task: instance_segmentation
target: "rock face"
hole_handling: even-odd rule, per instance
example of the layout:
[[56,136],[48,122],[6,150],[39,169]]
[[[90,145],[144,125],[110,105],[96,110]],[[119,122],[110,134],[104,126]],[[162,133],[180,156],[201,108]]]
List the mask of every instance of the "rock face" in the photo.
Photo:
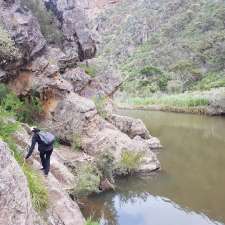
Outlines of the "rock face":
[[77,61],[91,58],[95,55],[96,51],[95,41],[92,38],[87,26],[85,17],[84,10],[78,3],[80,2],[75,0],[74,1],[60,0],[59,1],[55,0],[45,0],[46,7],[52,11],[61,23],[62,27],[63,33],[66,39],[64,43],[64,47],[66,48],[66,55],[71,58],[78,59]]
[[1,11],[0,20],[5,28],[9,33],[12,39],[14,40],[22,55],[20,62],[16,62],[17,65],[23,63],[29,60],[42,50],[46,46],[46,42],[43,36],[40,31],[40,27],[38,23],[36,18],[31,14],[31,12],[22,7],[19,0],[10,1],[6,1],[0,0],[0,7]]
[[90,98],[96,96],[108,96],[112,97],[116,90],[118,89],[122,82],[122,78],[121,78],[120,74],[112,71],[105,71],[105,73],[94,78],[90,81],[89,85],[84,88],[80,93],[80,95]]
[[35,220],[35,217],[37,221],[37,216],[34,211],[32,207],[31,199],[28,187],[27,181],[21,169],[10,152],[7,146],[4,142],[0,141],[0,224],[9,225],[36,225],[40,224]]

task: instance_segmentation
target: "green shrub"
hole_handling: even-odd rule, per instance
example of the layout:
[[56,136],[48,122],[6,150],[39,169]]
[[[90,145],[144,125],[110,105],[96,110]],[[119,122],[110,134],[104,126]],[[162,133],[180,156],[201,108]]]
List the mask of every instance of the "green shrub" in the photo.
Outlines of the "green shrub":
[[16,95],[17,94],[15,94],[11,92],[12,93],[7,94],[3,100],[2,99],[2,103],[1,105],[4,110],[12,114],[17,117],[17,114],[18,116],[21,110],[22,108],[23,110],[23,104]]
[[150,66],[148,66],[144,67],[142,70],[141,68],[140,74],[146,77],[151,77],[157,75],[162,75],[162,71],[158,68]]
[[84,69],[85,73],[92,77],[95,77],[97,73],[97,70],[95,66],[93,65],[88,65],[80,64],[79,66]]
[[115,158],[111,152],[106,150],[102,152],[96,157],[96,163],[97,167],[101,173],[102,177],[104,178],[108,178],[110,182],[114,183],[113,175],[115,168]]
[[0,104],[1,104],[3,99],[5,98],[8,93],[9,95],[9,90],[6,85],[1,83],[0,86]]
[[124,175],[130,174],[137,169],[138,169],[142,162],[144,155],[144,153],[142,152],[137,152],[126,150],[125,149],[122,153],[120,161],[118,167],[119,165],[119,173],[123,174]]
[[42,110],[41,104],[38,98],[34,96],[26,97],[22,100],[21,100],[13,93],[11,92],[2,98],[1,102],[1,108],[5,111],[15,116],[18,121],[27,123],[32,124],[41,116]]
[[12,122],[8,117],[7,119],[7,115],[6,115],[1,112],[0,117],[0,135],[3,140],[7,140],[17,129],[18,131],[19,125],[19,123],[17,122]]
[[93,163],[83,163],[77,170],[77,171],[74,190],[73,189],[73,194],[76,196],[85,196],[90,194],[93,193],[99,192],[100,176],[99,172]]
[[57,136],[56,138],[53,145],[55,147],[53,148],[58,148],[60,145],[60,140]]
[[158,85],[161,91],[165,91],[167,86],[168,80],[168,78],[164,76],[161,76],[158,81]]
[[88,218],[85,224],[86,225],[100,225],[100,223],[98,222],[93,221],[92,218]]
[[72,149],[75,150],[76,150],[80,151],[82,148],[82,144],[81,135],[78,133],[77,133],[73,135],[72,145]]
[[40,118],[43,111],[39,98],[36,97],[31,95],[31,96],[24,98],[23,102],[22,100],[23,105],[20,109],[19,114],[18,112],[16,116],[19,121],[30,124],[34,124],[35,120],[36,122],[38,118]]
[[107,111],[105,109],[107,102],[107,97],[101,96],[97,96],[93,98],[93,100],[95,104],[97,111],[99,114],[101,116],[106,119],[108,116]]
[[19,51],[15,46],[15,44],[11,38],[8,33],[3,27],[0,23],[0,65],[4,65],[8,62],[14,61],[18,58],[20,57]]

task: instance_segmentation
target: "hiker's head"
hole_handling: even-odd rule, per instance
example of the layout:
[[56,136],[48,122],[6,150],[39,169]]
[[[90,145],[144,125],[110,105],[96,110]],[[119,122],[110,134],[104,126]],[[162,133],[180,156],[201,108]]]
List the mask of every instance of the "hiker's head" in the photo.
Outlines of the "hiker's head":
[[36,133],[40,132],[40,129],[36,128],[37,127],[32,127],[31,129],[32,133]]

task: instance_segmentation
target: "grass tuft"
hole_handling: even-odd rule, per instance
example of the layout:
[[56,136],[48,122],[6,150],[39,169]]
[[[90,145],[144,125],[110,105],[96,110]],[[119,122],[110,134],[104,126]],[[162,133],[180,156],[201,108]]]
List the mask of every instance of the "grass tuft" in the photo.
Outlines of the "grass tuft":
[[90,218],[88,218],[85,224],[86,225],[100,225],[100,223],[92,220],[91,216]]

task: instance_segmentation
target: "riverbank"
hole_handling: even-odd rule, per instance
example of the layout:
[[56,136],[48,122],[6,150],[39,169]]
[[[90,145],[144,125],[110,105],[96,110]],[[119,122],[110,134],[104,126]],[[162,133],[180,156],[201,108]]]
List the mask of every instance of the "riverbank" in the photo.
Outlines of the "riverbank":
[[87,218],[92,215],[94,220],[103,221],[102,224],[135,225],[139,224],[144,225],[155,224],[160,225],[177,224],[188,225],[192,224],[205,225],[225,225],[225,219],[224,190],[225,179],[223,171],[225,170],[225,151],[224,153],[225,142],[224,137],[225,121],[225,117],[212,117],[187,114],[179,114],[164,112],[160,112],[136,110],[121,110],[117,112],[123,116],[127,116],[135,118],[140,118],[153,135],[159,137],[162,143],[165,148],[158,155],[162,168],[160,172],[150,177],[128,177],[116,180],[117,188],[116,192],[108,192],[101,195],[92,195],[84,202],[87,207],[82,209],[83,215]]
[[115,99],[116,106],[120,109],[137,109],[155,111],[160,111],[182,113],[186,113],[208,115],[212,116],[215,115],[221,115],[225,114],[225,88],[220,88],[218,89],[212,89],[208,91],[200,92],[193,92],[178,94],[168,95],[164,94],[158,95],[160,94],[147,97],[125,97],[124,94]]

